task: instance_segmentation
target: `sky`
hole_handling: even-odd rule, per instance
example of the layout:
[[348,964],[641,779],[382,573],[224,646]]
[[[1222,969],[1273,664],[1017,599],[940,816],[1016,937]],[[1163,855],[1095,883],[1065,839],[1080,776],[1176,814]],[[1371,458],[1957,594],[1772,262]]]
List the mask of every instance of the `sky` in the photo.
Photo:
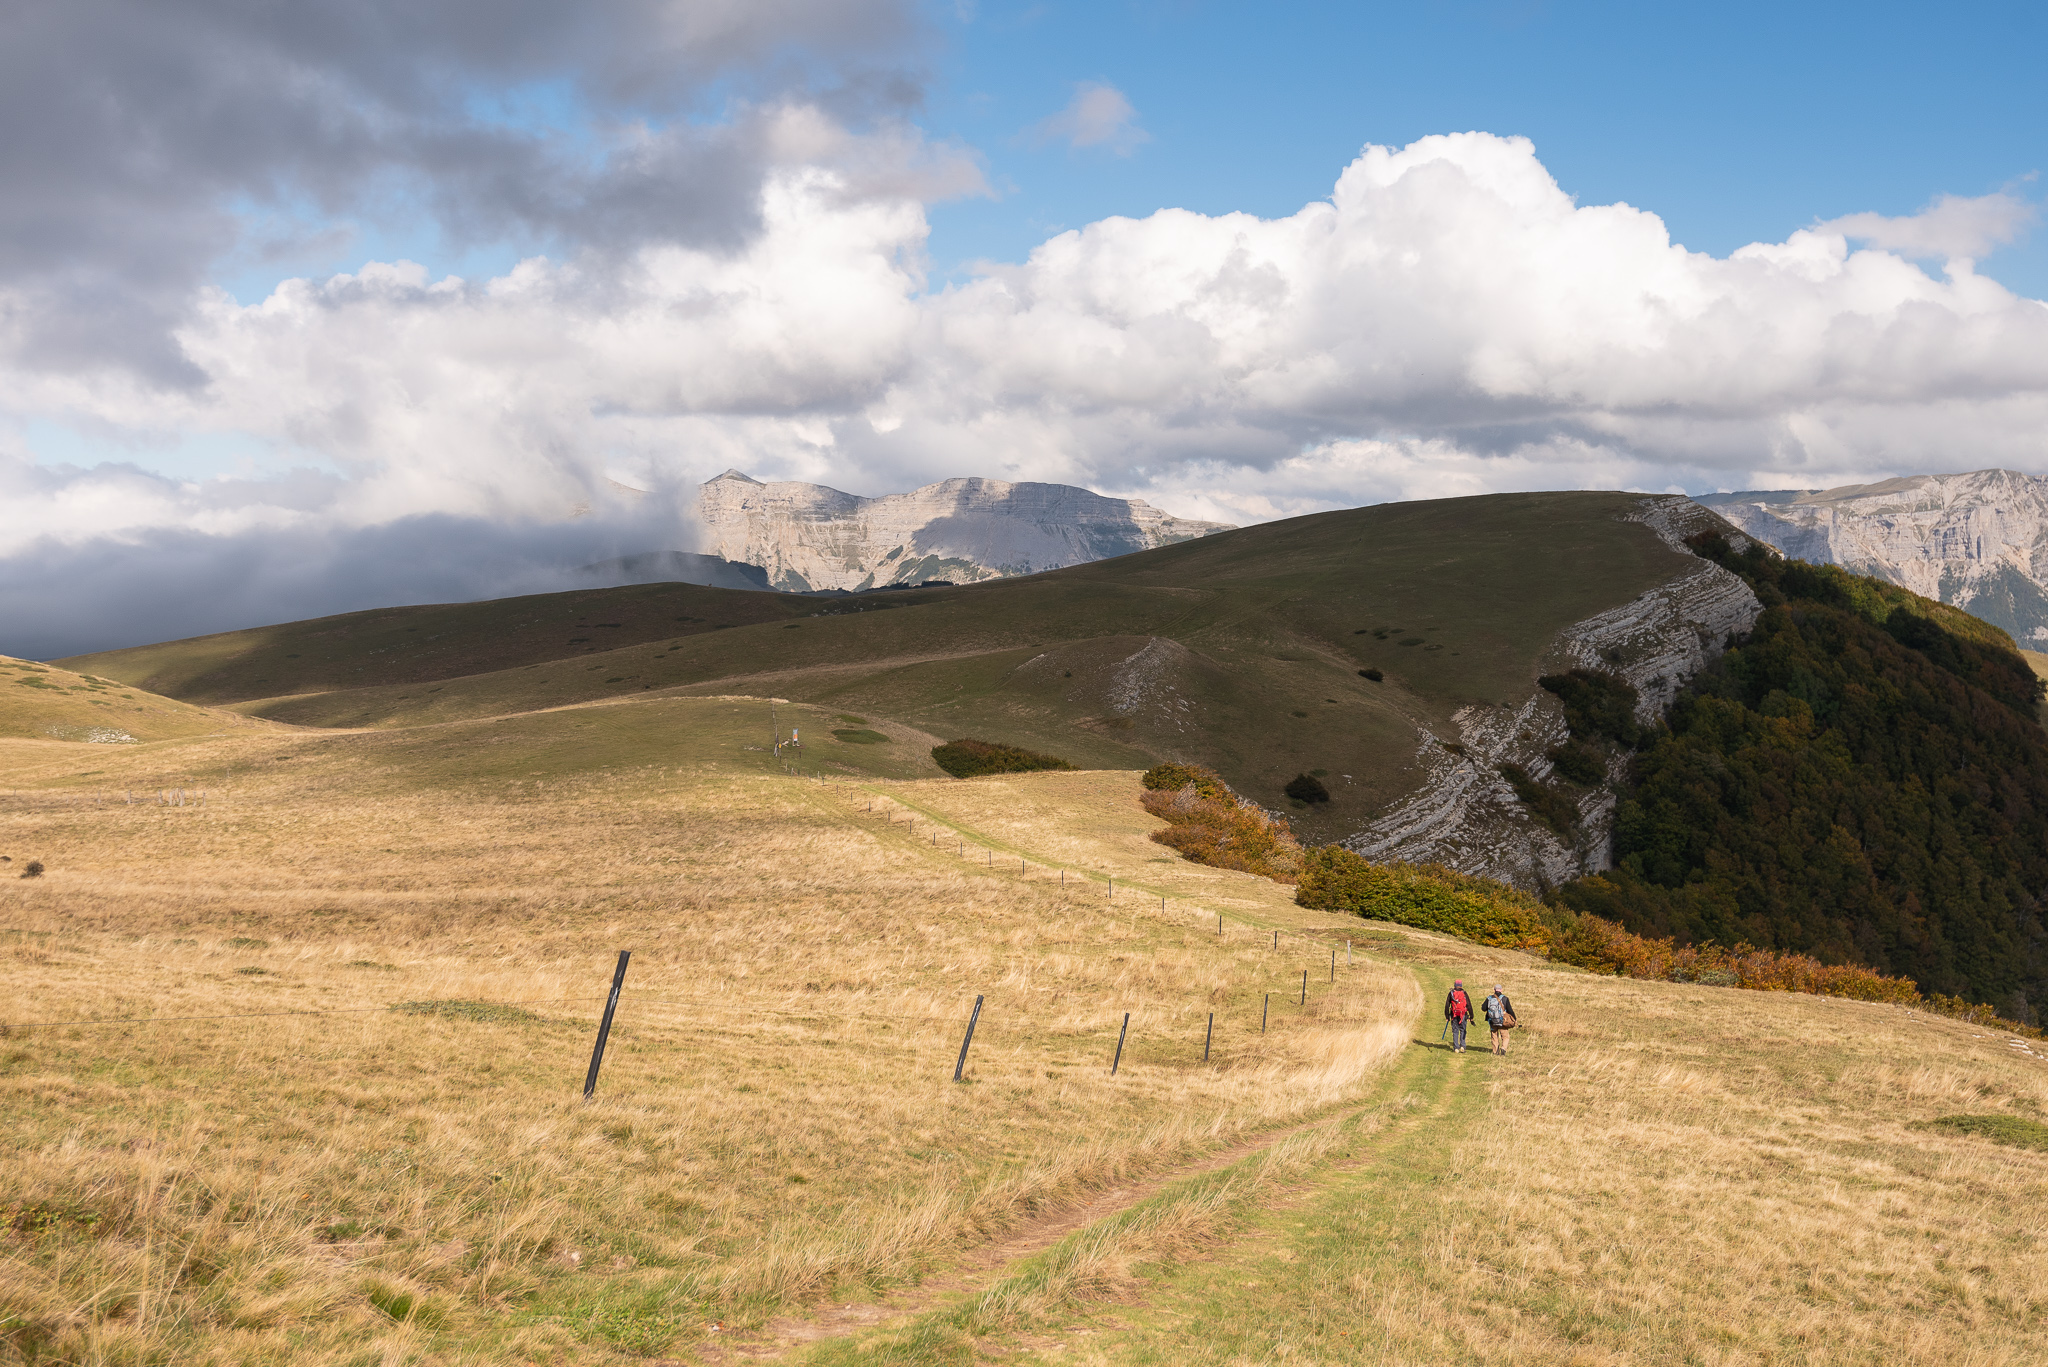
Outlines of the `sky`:
[[2048,9],[2020,4],[1681,7],[1498,0],[1282,5],[871,0],[374,0],[278,7],[260,0],[0,0],[0,500],[0,653],[49,655],[378,605],[551,590],[579,563],[692,543],[691,490],[726,467],[879,495],[958,475],[1077,484],[1236,524],[1372,502],[1541,487],[1685,491],[1809,487],[1997,465],[2048,476],[2048,81]]

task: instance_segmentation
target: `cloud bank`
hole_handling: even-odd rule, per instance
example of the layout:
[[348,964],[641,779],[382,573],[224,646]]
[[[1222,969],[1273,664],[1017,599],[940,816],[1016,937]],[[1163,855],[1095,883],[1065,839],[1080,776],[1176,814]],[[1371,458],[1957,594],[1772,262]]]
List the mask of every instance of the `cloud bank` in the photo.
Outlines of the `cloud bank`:
[[[928,141],[847,69],[820,75],[737,8],[647,3],[552,28],[557,51],[583,45],[592,103],[697,99],[713,78],[761,83],[721,115],[567,151],[511,125],[468,126],[467,106],[422,93],[435,62],[475,71],[547,69],[530,49],[477,49],[429,27],[413,34],[419,56],[390,68],[374,43],[327,73],[343,90],[331,135],[364,147],[320,174],[419,176],[436,193],[470,195],[489,224],[534,224],[557,245],[493,279],[436,278],[406,261],[287,283],[247,306],[204,283],[206,194],[181,198],[134,275],[86,269],[76,243],[0,260],[13,359],[0,363],[0,409],[124,434],[245,433],[305,467],[233,480],[170,481],[130,463],[74,468],[35,463],[19,440],[0,452],[0,492],[16,515],[0,526],[0,651],[43,654],[386,602],[529,591],[560,566],[675,545],[692,486],[727,466],[879,494],[962,473],[1070,482],[1147,499],[1180,514],[1241,522],[1378,500],[1540,487],[1718,488],[1829,484],[1905,471],[2006,465],[2048,474],[2048,308],[1976,273],[1971,258],[2024,228],[2029,206],[2009,195],[1939,202],[1914,219],[1854,215],[1719,257],[1686,251],[1651,211],[1576,203],[1524,140],[1471,132],[1363,150],[1325,198],[1281,219],[1173,210],[1088,224],[958,285],[932,289],[924,267],[927,202],[981,185],[970,153]],[[221,157],[245,195],[258,173],[313,183],[300,136],[259,136],[255,152]],[[1069,141],[1136,127],[1122,98],[1102,119],[1073,106]],[[489,144],[442,185],[436,148],[471,135]],[[897,15],[850,1],[812,7],[826,25]],[[107,190],[131,210],[148,203],[146,177]],[[614,478],[655,492],[627,508],[606,494]],[[316,43],[293,29],[263,39],[286,56]],[[617,35],[668,31],[689,31],[642,52]],[[102,318],[79,289],[120,301]]]

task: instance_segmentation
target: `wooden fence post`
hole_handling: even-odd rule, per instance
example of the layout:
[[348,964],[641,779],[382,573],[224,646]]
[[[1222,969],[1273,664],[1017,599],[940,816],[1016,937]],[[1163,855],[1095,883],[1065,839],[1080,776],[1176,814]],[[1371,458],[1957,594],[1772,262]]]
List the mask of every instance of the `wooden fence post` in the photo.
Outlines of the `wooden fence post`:
[[1112,1077],[1117,1074],[1128,1028],[1130,1013],[1125,1012],[1112,1067]]

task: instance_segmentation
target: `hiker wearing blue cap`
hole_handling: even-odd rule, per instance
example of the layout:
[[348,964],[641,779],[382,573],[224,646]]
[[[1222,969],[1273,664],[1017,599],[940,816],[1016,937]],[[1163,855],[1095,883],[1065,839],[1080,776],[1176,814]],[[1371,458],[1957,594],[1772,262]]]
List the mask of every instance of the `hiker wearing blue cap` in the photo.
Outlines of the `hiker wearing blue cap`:
[[1473,1005],[1460,980],[1455,982],[1445,1001],[1444,1013],[1450,1027],[1453,1052],[1465,1052],[1467,1030],[1474,1013]]

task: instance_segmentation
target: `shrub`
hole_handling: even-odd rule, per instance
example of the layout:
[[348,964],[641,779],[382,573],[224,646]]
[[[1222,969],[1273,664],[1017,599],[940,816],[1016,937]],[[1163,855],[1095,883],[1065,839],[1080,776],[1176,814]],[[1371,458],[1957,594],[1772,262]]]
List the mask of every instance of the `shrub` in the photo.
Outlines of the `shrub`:
[[932,758],[942,770],[960,779],[990,774],[1075,769],[1073,765],[1063,759],[1030,751],[1017,747],[971,738],[959,738],[932,749]]
[[1325,846],[1306,853],[1295,901],[1305,907],[1342,911],[1453,935],[1483,944],[1541,951],[1547,942],[1541,903],[1517,890],[1435,865],[1377,865],[1340,846]]
[[1172,763],[1165,763],[1146,771],[1140,780],[1146,789],[1179,792],[1191,786],[1204,798],[1221,799],[1231,796],[1228,787],[1214,770],[1201,766]]
[[1358,671],[1359,676],[1374,682],[1381,682],[1384,678],[1383,672],[1377,668],[1366,668]]
[[1147,788],[1140,801],[1147,811],[1169,823],[1166,829],[1152,833],[1151,840],[1174,849],[1191,862],[1256,874],[1289,884],[1295,880],[1302,852],[1286,822],[1233,795],[1215,771],[1197,766],[1167,764],[1148,771],[1143,780]]
[[1560,698],[1571,734],[1576,739],[1606,738],[1630,749],[1638,745],[1649,732],[1634,718],[1638,695],[1634,687],[1618,676],[1605,671],[1574,668],[1564,674],[1540,676],[1538,684]]
[[1504,762],[1497,769],[1522,803],[1529,807],[1534,815],[1564,839],[1572,839],[1579,813],[1577,804],[1569,795],[1538,781],[1519,765]]
[[45,872],[45,867],[40,860],[31,860],[24,867],[19,877],[25,879],[31,879],[39,877]]
[[1287,783],[1284,789],[1285,795],[1292,800],[1313,804],[1331,801],[1330,792],[1318,778],[1306,773],[1301,773]]
[[1549,751],[1547,755],[1558,775],[1568,782],[1582,786],[1592,786],[1600,783],[1606,778],[1606,762],[1599,749],[1579,741],[1573,741]]

